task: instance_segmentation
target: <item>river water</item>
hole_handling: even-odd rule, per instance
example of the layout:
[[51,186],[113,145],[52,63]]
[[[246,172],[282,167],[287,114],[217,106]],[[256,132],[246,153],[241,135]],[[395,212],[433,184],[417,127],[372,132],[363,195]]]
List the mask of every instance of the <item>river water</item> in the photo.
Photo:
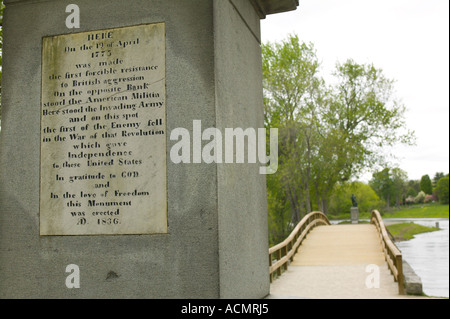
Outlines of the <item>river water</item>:
[[411,266],[422,281],[424,293],[429,296],[442,297],[449,297],[449,219],[387,219],[384,221],[407,222],[413,222],[425,226],[434,227],[438,221],[440,230],[433,232],[416,235],[413,239],[406,241],[396,243],[397,247],[401,250],[403,257]]

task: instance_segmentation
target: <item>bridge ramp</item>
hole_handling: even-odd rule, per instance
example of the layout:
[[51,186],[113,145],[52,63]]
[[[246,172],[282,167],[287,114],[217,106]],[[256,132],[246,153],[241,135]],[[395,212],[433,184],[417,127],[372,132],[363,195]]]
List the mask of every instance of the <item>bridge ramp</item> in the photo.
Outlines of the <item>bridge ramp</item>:
[[[291,298],[340,299],[367,299],[404,298],[398,294],[398,285],[395,281],[385,261],[380,242],[375,226],[370,224],[360,224],[356,225],[343,225],[321,226],[314,229],[303,242],[287,271],[271,284],[271,296]],[[379,286],[375,285],[374,276],[379,279]]]

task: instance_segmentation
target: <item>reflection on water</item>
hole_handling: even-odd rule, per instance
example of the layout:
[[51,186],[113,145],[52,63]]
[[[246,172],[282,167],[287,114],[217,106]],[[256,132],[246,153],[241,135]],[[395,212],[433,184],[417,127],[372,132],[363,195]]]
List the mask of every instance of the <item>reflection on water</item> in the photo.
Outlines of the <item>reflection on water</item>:
[[[400,219],[394,221],[403,222],[411,222],[430,227],[435,227],[437,221],[439,224],[440,231],[416,235],[414,239],[396,243],[398,247],[402,252],[403,258],[407,261],[422,280],[424,293],[429,296],[444,297],[449,297],[449,219]],[[393,219],[389,219],[388,221],[393,221]]]

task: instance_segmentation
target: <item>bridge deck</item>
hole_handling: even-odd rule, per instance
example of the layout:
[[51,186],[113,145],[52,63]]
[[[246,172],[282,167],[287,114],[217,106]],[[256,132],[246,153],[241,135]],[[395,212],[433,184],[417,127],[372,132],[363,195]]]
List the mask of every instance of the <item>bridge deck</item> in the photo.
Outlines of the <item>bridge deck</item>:
[[[349,298],[351,299],[402,298],[398,293],[398,285],[391,274],[385,261],[380,242],[375,226],[367,224],[323,226],[318,227],[311,232],[302,244],[286,272],[271,284],[271,296],[284,298],[290,297],[330,299],[336,298],[343,299]],[[366,267],[370,265],[377,265],[379,270],[379,288],[368,288],[365,280],[374,275],[374,270]]]

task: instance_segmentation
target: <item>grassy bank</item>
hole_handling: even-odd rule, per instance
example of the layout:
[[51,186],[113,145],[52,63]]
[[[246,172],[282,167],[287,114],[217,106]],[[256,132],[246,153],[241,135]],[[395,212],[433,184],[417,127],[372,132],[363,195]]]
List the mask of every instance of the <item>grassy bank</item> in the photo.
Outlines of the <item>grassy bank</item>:
[[428,227],[420,225],[413,223],[402,223],[398,224],[388,225],[387,228],[392,235],[396,241],[401,241],[413,239],[415,235],[423,233],[431,232],[439,230],[439,228],[433,227]]
[[[333,215],[328,215],[327,217],[331,220],[350,220],[351,218],[350,213],[343,213],[345,214]],[[371,212],[360,212],[359,217],[359,219],[370,219],[371,217]]]
[[449,218],[449,205],[431,204],[416,206],[397,208],[393,209],[389,212],[384,213],[383,218]]
[[[391,208],[389,211],[381,212],[383,219],[394,218],[449,218],[449,205],[431,204],[426,204],[420,205],[409,206],[398,208]],[[346,213],[334,216],[330,215],[329,218],[333,220],[337,220],[350,219],[350,213]],[[371,219],[371,212],[360,212],[360,219]]]

